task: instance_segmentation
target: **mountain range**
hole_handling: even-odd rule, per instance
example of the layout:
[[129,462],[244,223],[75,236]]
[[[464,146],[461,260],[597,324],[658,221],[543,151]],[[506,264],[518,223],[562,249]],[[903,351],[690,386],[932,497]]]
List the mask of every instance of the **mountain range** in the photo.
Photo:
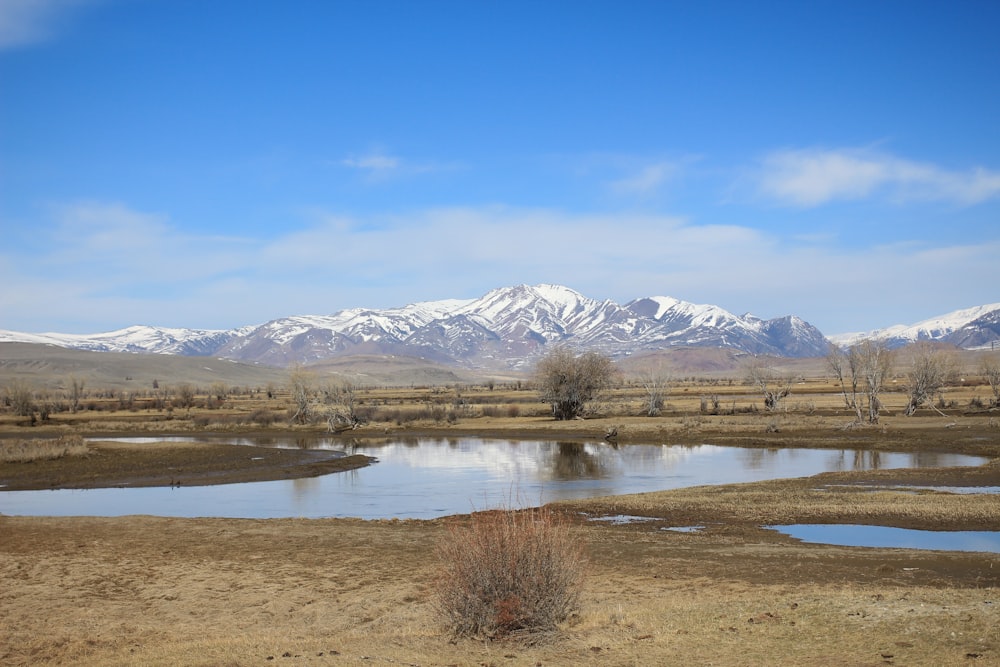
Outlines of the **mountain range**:
[[824,356],[831,340],[842,345],[864,337],[882,337],[895,346],[916,340],[940,340],[964,347],[983,346],[1000,339],[1000,303],[972,308],[933,318],[909,327],[901,325],[863,334],[844,334],[827,338],[814,326],[794,315],[765,320],[748,313],[739,317],[717,306],[691,303],[670,297],[642,297],[623,305],[592,299],[564,286],[543,284],[497,288],[477,299],[422,302],[391,309],[348,309],[330,315],[292,316],[229,330],[207,330],[136,326],[101,334],[32,334],[0,330],[0,341],[42,343],[83,350],[209,356],[276,366],[310,363],[349,355],[374,354],[417,357],[438,363],[474,368],[525,369],[554,345],[564,344],[578,350],[594,350],[615,358],[676,347],[724,347],[748,353],[792,357]]

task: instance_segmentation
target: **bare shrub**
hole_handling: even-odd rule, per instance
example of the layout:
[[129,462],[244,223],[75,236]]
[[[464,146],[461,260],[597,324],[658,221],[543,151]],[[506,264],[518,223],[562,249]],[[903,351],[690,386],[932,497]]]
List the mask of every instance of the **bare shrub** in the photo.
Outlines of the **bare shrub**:
[[279,418],[279,416],[267,408],[258,408],[249,415],[249,421],[262,426],[272,426]]
[[183,383],[176,388],[173,401],[176,407],[185,408],[190,408],[194,405],[195,399],[195,389],[191,384]]
[[745,370],[748,383],[757,387],[763,396],[765,409],[770,412],[778,410],[782,400],[791,393],[792,380],[790,376],[779,376],[767,360],[755,357],[746,364]]
[[16,416],[32,416],[37,408],[35,401],[35,393],[30,384],[21,380],[15,380],[5,387],[3,398],[3,402],[5,406],[10,408]]
[[647,416],[653,417],[658,416],[662,412],[667,394],[671,384],[670,376],[660,367],[649,371],[649,373],[640,378],[640,382],[646,393],[644,409]]
[[438,546],[437,553],[441,568],[436,587],[437,607],[455,634],[493,639],[515,636],[528,637],[553,630],[577,608],[582,583],[584,556],[582,547],[572,536],[566,523],[545,507],[520,511],[502,510],[474,514],[468,523],[452,523]]

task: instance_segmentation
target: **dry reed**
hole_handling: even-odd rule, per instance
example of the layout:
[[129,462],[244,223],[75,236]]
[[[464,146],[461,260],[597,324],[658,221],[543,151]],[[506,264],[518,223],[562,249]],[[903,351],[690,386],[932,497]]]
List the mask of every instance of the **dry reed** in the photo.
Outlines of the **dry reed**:
[[14,463],[56,459],[68,456],[82,455],[88,453],[88,446],[80,435],[69,435],[53,439],[20,439],[8,441],[0,441],[0,463]]

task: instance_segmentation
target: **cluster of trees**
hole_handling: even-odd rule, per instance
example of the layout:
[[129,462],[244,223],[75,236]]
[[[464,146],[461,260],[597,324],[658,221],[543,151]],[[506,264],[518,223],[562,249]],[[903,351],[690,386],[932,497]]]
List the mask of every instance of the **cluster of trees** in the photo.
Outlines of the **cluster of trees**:
[[290,389],[292,404],[291,422],[298,424],[307,424],[325,421],[330,432],[356,428],[364,422],[356,409],[357,386],[352,383],[346,382],[321,384],[314,373],[297,366],[290,374]]
[[[578,355],[561,346],[543,358],[537,365],[536,381],[543,400],[551,405],[555,419],[573,419],[585,415],[589,406],[615,382],[615,369],[610,359],[592,351]],[[832,345],[827,358],[827,364],[840,388],[845,407],[854,413],[857,423],[877,424],[883,408],[881,396],[894,376],[897,353],[880,340],[866,340],[843,349]],[[909,416],[925,405],[934,409],[933,400],[945,386],[957,379],[958,365],[952,352],[929,343],[921,343],[912,348],[910,361],[900,376],[908,398],[903,414]],[[776,411],[791,392],[793,377],[779,373],[765,359],[754,357],[744,367],[746,381],[759,390],[766,411]],[[670,383],[670,377],[658,368],[639,379],[648,399],[644,410],[650,417],[661,413]],[[992,406],[1000,406],[1000,361],[987,356],[980,370],[993,392]]]
[[892,370],[892,353],[882,341],[874,340],[865,340],[846,349],[832,347],[827,358],[827,362],[841,388],[841,392],[847,408],[855,412],[857,423],[867,422],[873,424],[878,423],[882,405],[880,398]]
[[[853,413],[857,423],[877,424],[883,408],[881,397],[889,382],[899,381],[908,398],[903,414],[910,416],[926,405],[935,410],[934,398],[941,395],[942,389],[957,378],[958,365],[954,354],[943,348],[927,343],[912,347],[901,373],[895,373],[899,352],[891,350],[880,340],[866,340],[845,348],[831,347],[826,363],[839,387],[845,407]],[[540,360],[536,366],[535,385],[542,400],[550,405],[553,417],[562,420],[581,418],[592,412],[609,390],[618,385],[618,373],[610,358],[595,352],[575,353],[567,347],[558,347]],[[316,374],[297,366],[290,373],[288,387],[291,399],[290,422],[297,424],[312,424],[325,421],[331,431],[355,428],[366,421],[357,408],[358,387],[350,382],[321,383]],[[776,371],[765,359],[753,357],[744,367],[745,380],[758,391],[766,411],[779,410],[783,400],[792,393],[793,377]],[[49,401],[41,398],[26,381],[14,380],[4,387],[0,397],[3,407],[16,415],[33,417],[40,411],[44,420]],[[644,411],[649,417],[661,414],[672,380],[662,367],[655,367],[639,378],[638,383],[645,391]],[[985,356],[979,370],[992,390],[991,407],[1000,406],[1000,357]],[[154,397],[169,397],[169,405],[182,408],[195,406],[196,389],[188,384],[182,384],[172,389],[154,389]],[[70,377],[63,393],[70,410],[77,412],[85,395],[84,381]],[[209,397],[221,402],[238,388],[227,388],[222,382],[213,384]],[[274,390],[268,386],[268,399],[274,396]]]

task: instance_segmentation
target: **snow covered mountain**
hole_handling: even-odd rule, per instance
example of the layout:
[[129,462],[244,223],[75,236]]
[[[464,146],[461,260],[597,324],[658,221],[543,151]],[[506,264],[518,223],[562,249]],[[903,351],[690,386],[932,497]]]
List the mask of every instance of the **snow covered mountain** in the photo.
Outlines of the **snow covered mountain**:
[[616,357],[677,346],[728,347],[755,354],[813,356],[825,354],[828,342],[816,328],[794,315],[765,321],[750,314],[738,316],[716,306],[695,304],[668,297],[644,297],[624,305],[592,299],[564,286],[544,285],[497,288],[477,299],[424,302],[393,309],[351,309],[328,315],[285,317],[258,325],[225,331],[177,329],[137,326],[96,335],[32,334],[0,331],[0,340],[45,343],[78,349],[214,356],[281,366],[355,354],[392,354],[421,357],[438,362],[483,368],[525,368],[554,344],[565,344],[579,350],[594,350]]
[[911,325],[896,325],[867,332],[859,332],[833,335],[828,338],[837,345],[849,345],[862,339],[883,339],[889,347],[898,347],[918,341],[941,341],[965,348],[979,347],[1000,340],[1000,303],[993,303],[954,311],[946,314],[933,317]]

